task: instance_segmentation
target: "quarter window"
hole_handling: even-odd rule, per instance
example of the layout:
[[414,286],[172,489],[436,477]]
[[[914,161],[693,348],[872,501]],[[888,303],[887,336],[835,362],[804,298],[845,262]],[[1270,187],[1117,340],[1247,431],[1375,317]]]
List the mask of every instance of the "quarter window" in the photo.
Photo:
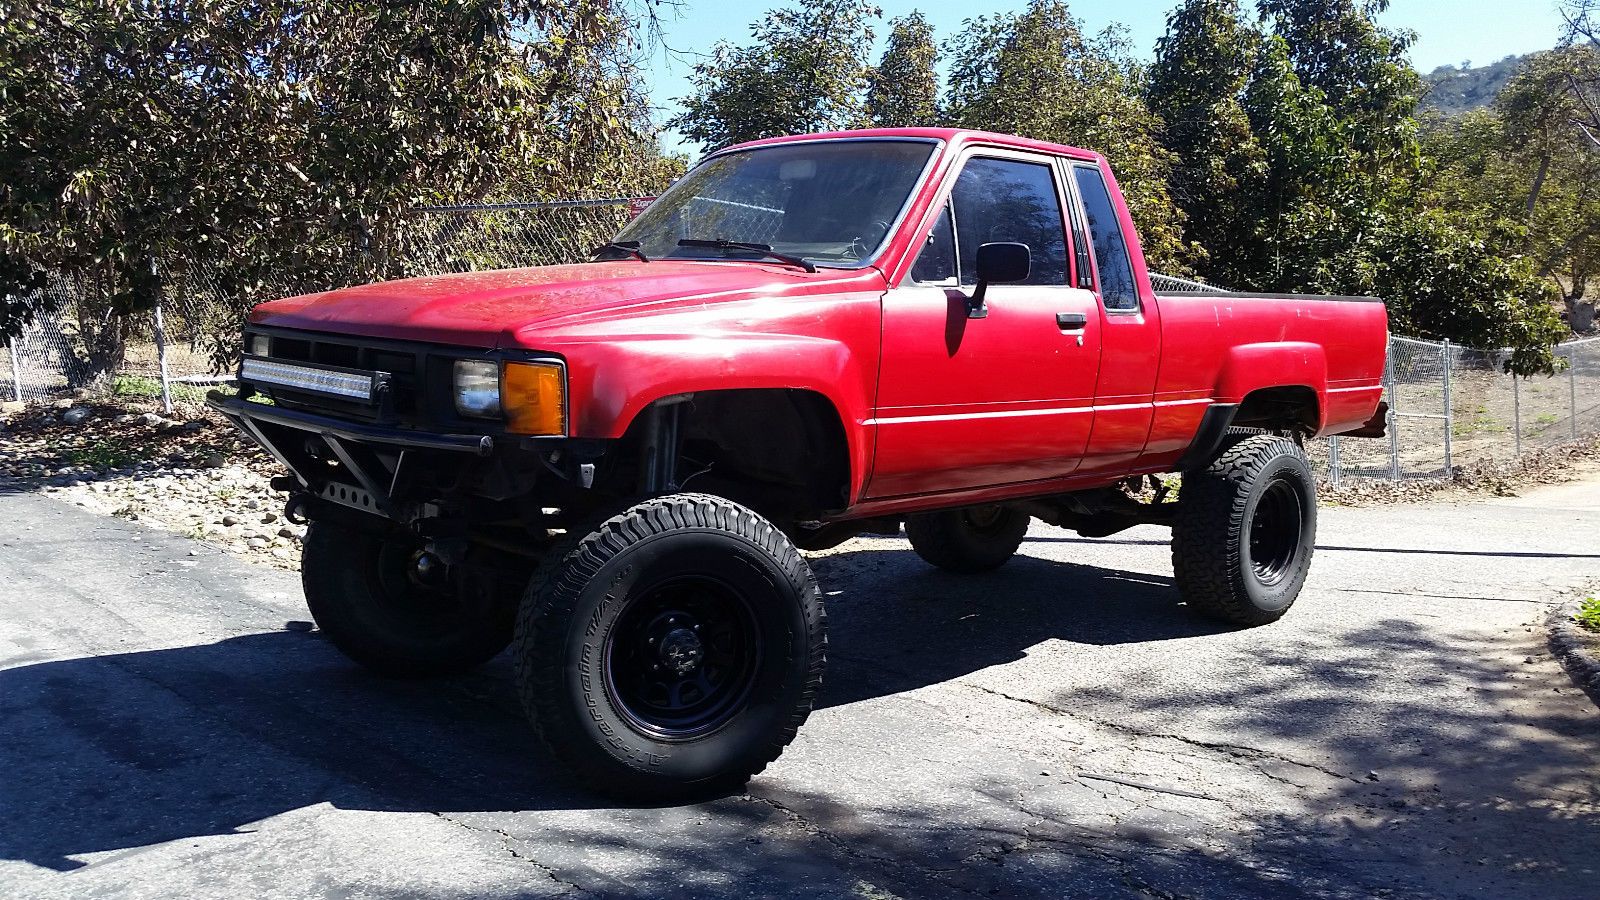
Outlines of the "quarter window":
[[1073,166],[1073,172],[1082,200],[1092,239],[1099,278],[1101,299],[1107,310],[1137,311],[1140,303],[1123,233],[1102,174],[1098,169],[1086,166]]
[[912,281],[926,284],[953,281],[956,277],[956,262],[955,245],[950,208],[948,202],[941,212],[935,226],[916,259],[911,272]]

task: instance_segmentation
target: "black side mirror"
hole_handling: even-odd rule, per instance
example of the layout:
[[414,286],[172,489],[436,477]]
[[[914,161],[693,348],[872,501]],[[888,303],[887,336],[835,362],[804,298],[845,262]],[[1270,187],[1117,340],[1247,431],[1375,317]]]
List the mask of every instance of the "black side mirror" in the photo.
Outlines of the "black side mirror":
[[987,287],[991,283],[1013,283],[1027,280],[1031,269],[1031,251],[1027,244],[1015,242],[993,242],[981,244],[977,249],[976,262],[977,283],[973,294],[967,304],[969,318],[981,318],[987,316],[987,309],[984,301]]

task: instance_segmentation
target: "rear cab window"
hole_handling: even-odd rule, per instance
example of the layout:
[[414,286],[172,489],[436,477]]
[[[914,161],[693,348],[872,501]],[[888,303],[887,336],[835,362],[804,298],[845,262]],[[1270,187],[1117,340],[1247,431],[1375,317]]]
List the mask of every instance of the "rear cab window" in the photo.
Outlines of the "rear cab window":
[[1098,168],[1087,164],[1071,164],[1070,168],[1080,199],[1093,251],[1102,303],[1109,312],[1137,312],[1140,308],[1140,301],[1125,237],[1104,177]]

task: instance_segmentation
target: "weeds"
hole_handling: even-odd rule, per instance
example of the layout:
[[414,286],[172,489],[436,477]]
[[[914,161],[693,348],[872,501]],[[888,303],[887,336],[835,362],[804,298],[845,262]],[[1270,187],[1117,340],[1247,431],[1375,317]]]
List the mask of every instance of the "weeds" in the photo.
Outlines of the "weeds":
[[1574,618],[1580,626],[1592,631],[1600,632],[1600,597],[1591,596],[1584,599],[1580,604],[1579,609]]
[[63,455],[70,464],[104,470],[124,467],[136,461],[140,455],[125,445],[114,444],[108,441],[97,441],[85,447],[67,449]]

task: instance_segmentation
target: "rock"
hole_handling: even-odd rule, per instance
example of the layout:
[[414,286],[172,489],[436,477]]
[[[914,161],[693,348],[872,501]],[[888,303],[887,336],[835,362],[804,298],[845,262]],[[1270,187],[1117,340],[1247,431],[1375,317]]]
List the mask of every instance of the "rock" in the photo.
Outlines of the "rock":
[[144,413],[138,417],[140,422],[148,426],[154,427],[158,426],[164,421],[160,415],[153,413]]
[[51,406],[56,409],[61,410],[70,409],[74,404],[74,400],[70,398],[65,398],[52,401]]
[[279,529],[277,533],[278,537],[294,539],[297,535],[295,531],[286,526]]
[[[255,510],[260,508],[260,504],[258,500],[252,497],[251,499],[247,500],[245,505],[249,509]],[[269,519],[264,521],[270,521]]]
[[247,548],[251,550],[260,550],[267,548],[267,541],[259,537],[251,537],[246,542]]
[[117,416],[113,420],[114,424],[125,425],[132,424],[140,420],[140,416],[130,413]]
[[86,407],[73,407],[65,412],[62,416],[62,420],[65,424],[75,426],[80,425],[90,417],[93,411]]
[[289,550],[284,547],[274,547],[270,552],[272,557],[283,560],[289,559],[291,555]]
[[26,411],[26,403],[19,400],[8,401],[0,402],[0,413],[8,416],[20,414]]
[[261,520],[262,524],[270,524],[276,522],[279,516],[276,513],[268,511],[262,515]]
[[182,425],[184,431],[192,433],[201,431],[208,427],[209,423],[205,420],[191,420]]
[[232,515],[225,515],[221,520],[221,524],[226,527],[231,527],[239,524],[240,520],[236,517]]
[[221,453],[215,452],[211,452],[198,462],[198,467],[208,469],[218,469],[222,467],[226,464],[226,459]]

